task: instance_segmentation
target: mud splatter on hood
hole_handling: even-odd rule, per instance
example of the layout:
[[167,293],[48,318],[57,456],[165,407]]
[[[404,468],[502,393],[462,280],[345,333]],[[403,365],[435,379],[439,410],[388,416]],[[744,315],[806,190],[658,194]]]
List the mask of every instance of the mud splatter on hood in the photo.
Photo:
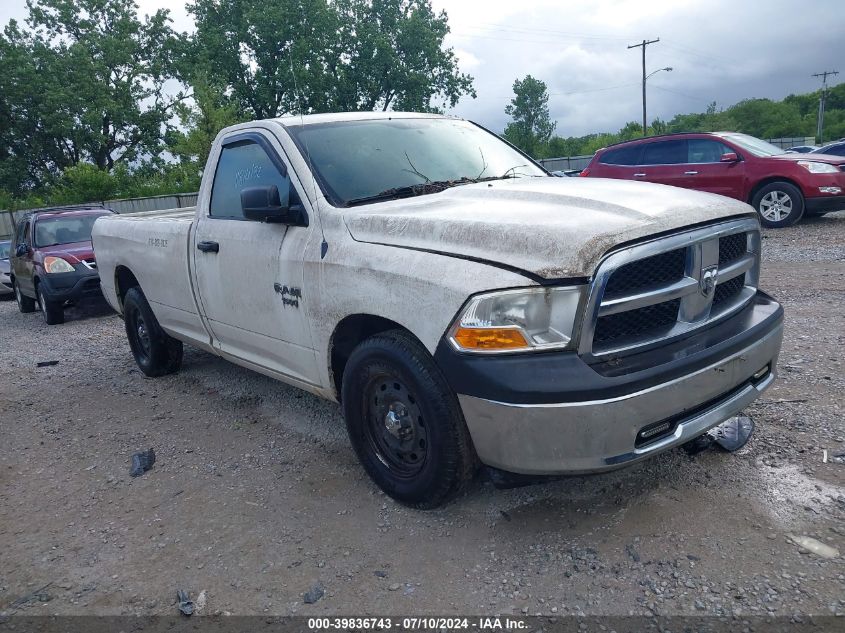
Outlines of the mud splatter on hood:
[[754,213],[748,205],[725,197],[667,186],[607,179],[549,177],[499,181],[454,187],[440,193],[352,208],[344,211],[344,219],[353,238],[357,241],[436,251],[440,253],[486,260],[514,267],[547,279],[591,276],[598,262],[606,252],[619,244],[703,222]]

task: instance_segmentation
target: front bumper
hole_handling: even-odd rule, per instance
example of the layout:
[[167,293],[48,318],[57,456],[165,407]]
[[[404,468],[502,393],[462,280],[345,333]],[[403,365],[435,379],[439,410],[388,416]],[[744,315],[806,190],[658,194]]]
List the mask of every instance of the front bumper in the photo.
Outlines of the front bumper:
[[822,196],[820,197],[809,197],[805,198],[805,207],[808,212],[830,212],[834,211],[845,210],[845,196]]
[[[456,391],[478,455],[483,464],[514,473],[533,475],[572,474],[603,471],[626,465],[689,441],[743,410],[774,381],[783,332],[783,312],[781,306],[761,292],[752,303],[734,316],[665,349],[654,350],[601,366],[588,366],[575,354],[544,354],[503,357],[496,361],[509,368],[503,380],[512,386],[499,389],[508,399],[491,398],[490,381],[479,380],[481,359],[465,356],[463,368],[442,346],[436,357]],[[668,423],[665,431],[644,440],[641,431]]]
[[90,269],[79,263],[74,272],[51,274],[44,274],[39,281],[39,287],[43,289],[46,298],[49,302],[62,303],[66,301],[76,301],[86,299],[102,298],[98,270]]

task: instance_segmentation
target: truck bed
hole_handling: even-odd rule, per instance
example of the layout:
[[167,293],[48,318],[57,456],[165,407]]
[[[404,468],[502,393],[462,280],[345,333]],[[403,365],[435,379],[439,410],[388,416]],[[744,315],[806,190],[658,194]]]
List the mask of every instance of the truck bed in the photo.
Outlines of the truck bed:
[[119,279],[128,272],[138,281],[159,321],[175,336],[194,338],[204,332],[193,294],[188,257],[191,229],[195,215],[195,206],[175,209],[150,211],[104,217],[96,222],[93,232],[93,237],[103,293],[107,300],[118,312],[122,311],[121,295],[127,288],[120,288]]

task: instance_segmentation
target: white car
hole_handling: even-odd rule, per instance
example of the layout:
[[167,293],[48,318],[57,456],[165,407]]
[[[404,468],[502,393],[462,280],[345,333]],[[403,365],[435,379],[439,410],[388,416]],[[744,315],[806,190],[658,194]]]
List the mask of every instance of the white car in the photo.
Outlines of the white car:
[[342,404],[351,442],[365,470],[389,496],[416,507],[435,507],[456,493],[482,463],[498,474],[538,475],[595,472],[620,467],[687,442],[742,410],[773,382],[782,335],[783,308],[757,288],[761,245],[758,221],[751,206],[720,196],[653,184],[585,178],[556,178],[498,137],[469,121],[434,115],[387,112],[312,115],[244,123],[221,131],[211,151],[196,208],[98,218],[92,236],[105,297],[124,318],[131,351],[144,374],[157,377],[180,368],[183,342]]

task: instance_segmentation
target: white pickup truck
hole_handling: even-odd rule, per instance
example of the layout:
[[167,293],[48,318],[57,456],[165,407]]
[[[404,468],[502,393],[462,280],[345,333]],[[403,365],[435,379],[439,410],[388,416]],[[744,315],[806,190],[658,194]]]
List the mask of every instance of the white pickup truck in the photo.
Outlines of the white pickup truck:
[[96,221],[93,238],[104,295],[123,317],[132,353],[146,376],[158,376],[179,370],[183,342],[341,404],[352,444],[365,470],[388,495],[415,507],[435,507],[454,495],[482,463],[498,477],[596,472],[626,465],[693,439],[742,410],[773,382],[782,338],[783,308],[758,288],[761,239],[753,208],[729,198],[665,186],[610,180],[554,177],[496,135],[468,121],[435,115],[390,113],[319,114],[253,122],[223,129],[211,149],[196,208],[108,217]]

